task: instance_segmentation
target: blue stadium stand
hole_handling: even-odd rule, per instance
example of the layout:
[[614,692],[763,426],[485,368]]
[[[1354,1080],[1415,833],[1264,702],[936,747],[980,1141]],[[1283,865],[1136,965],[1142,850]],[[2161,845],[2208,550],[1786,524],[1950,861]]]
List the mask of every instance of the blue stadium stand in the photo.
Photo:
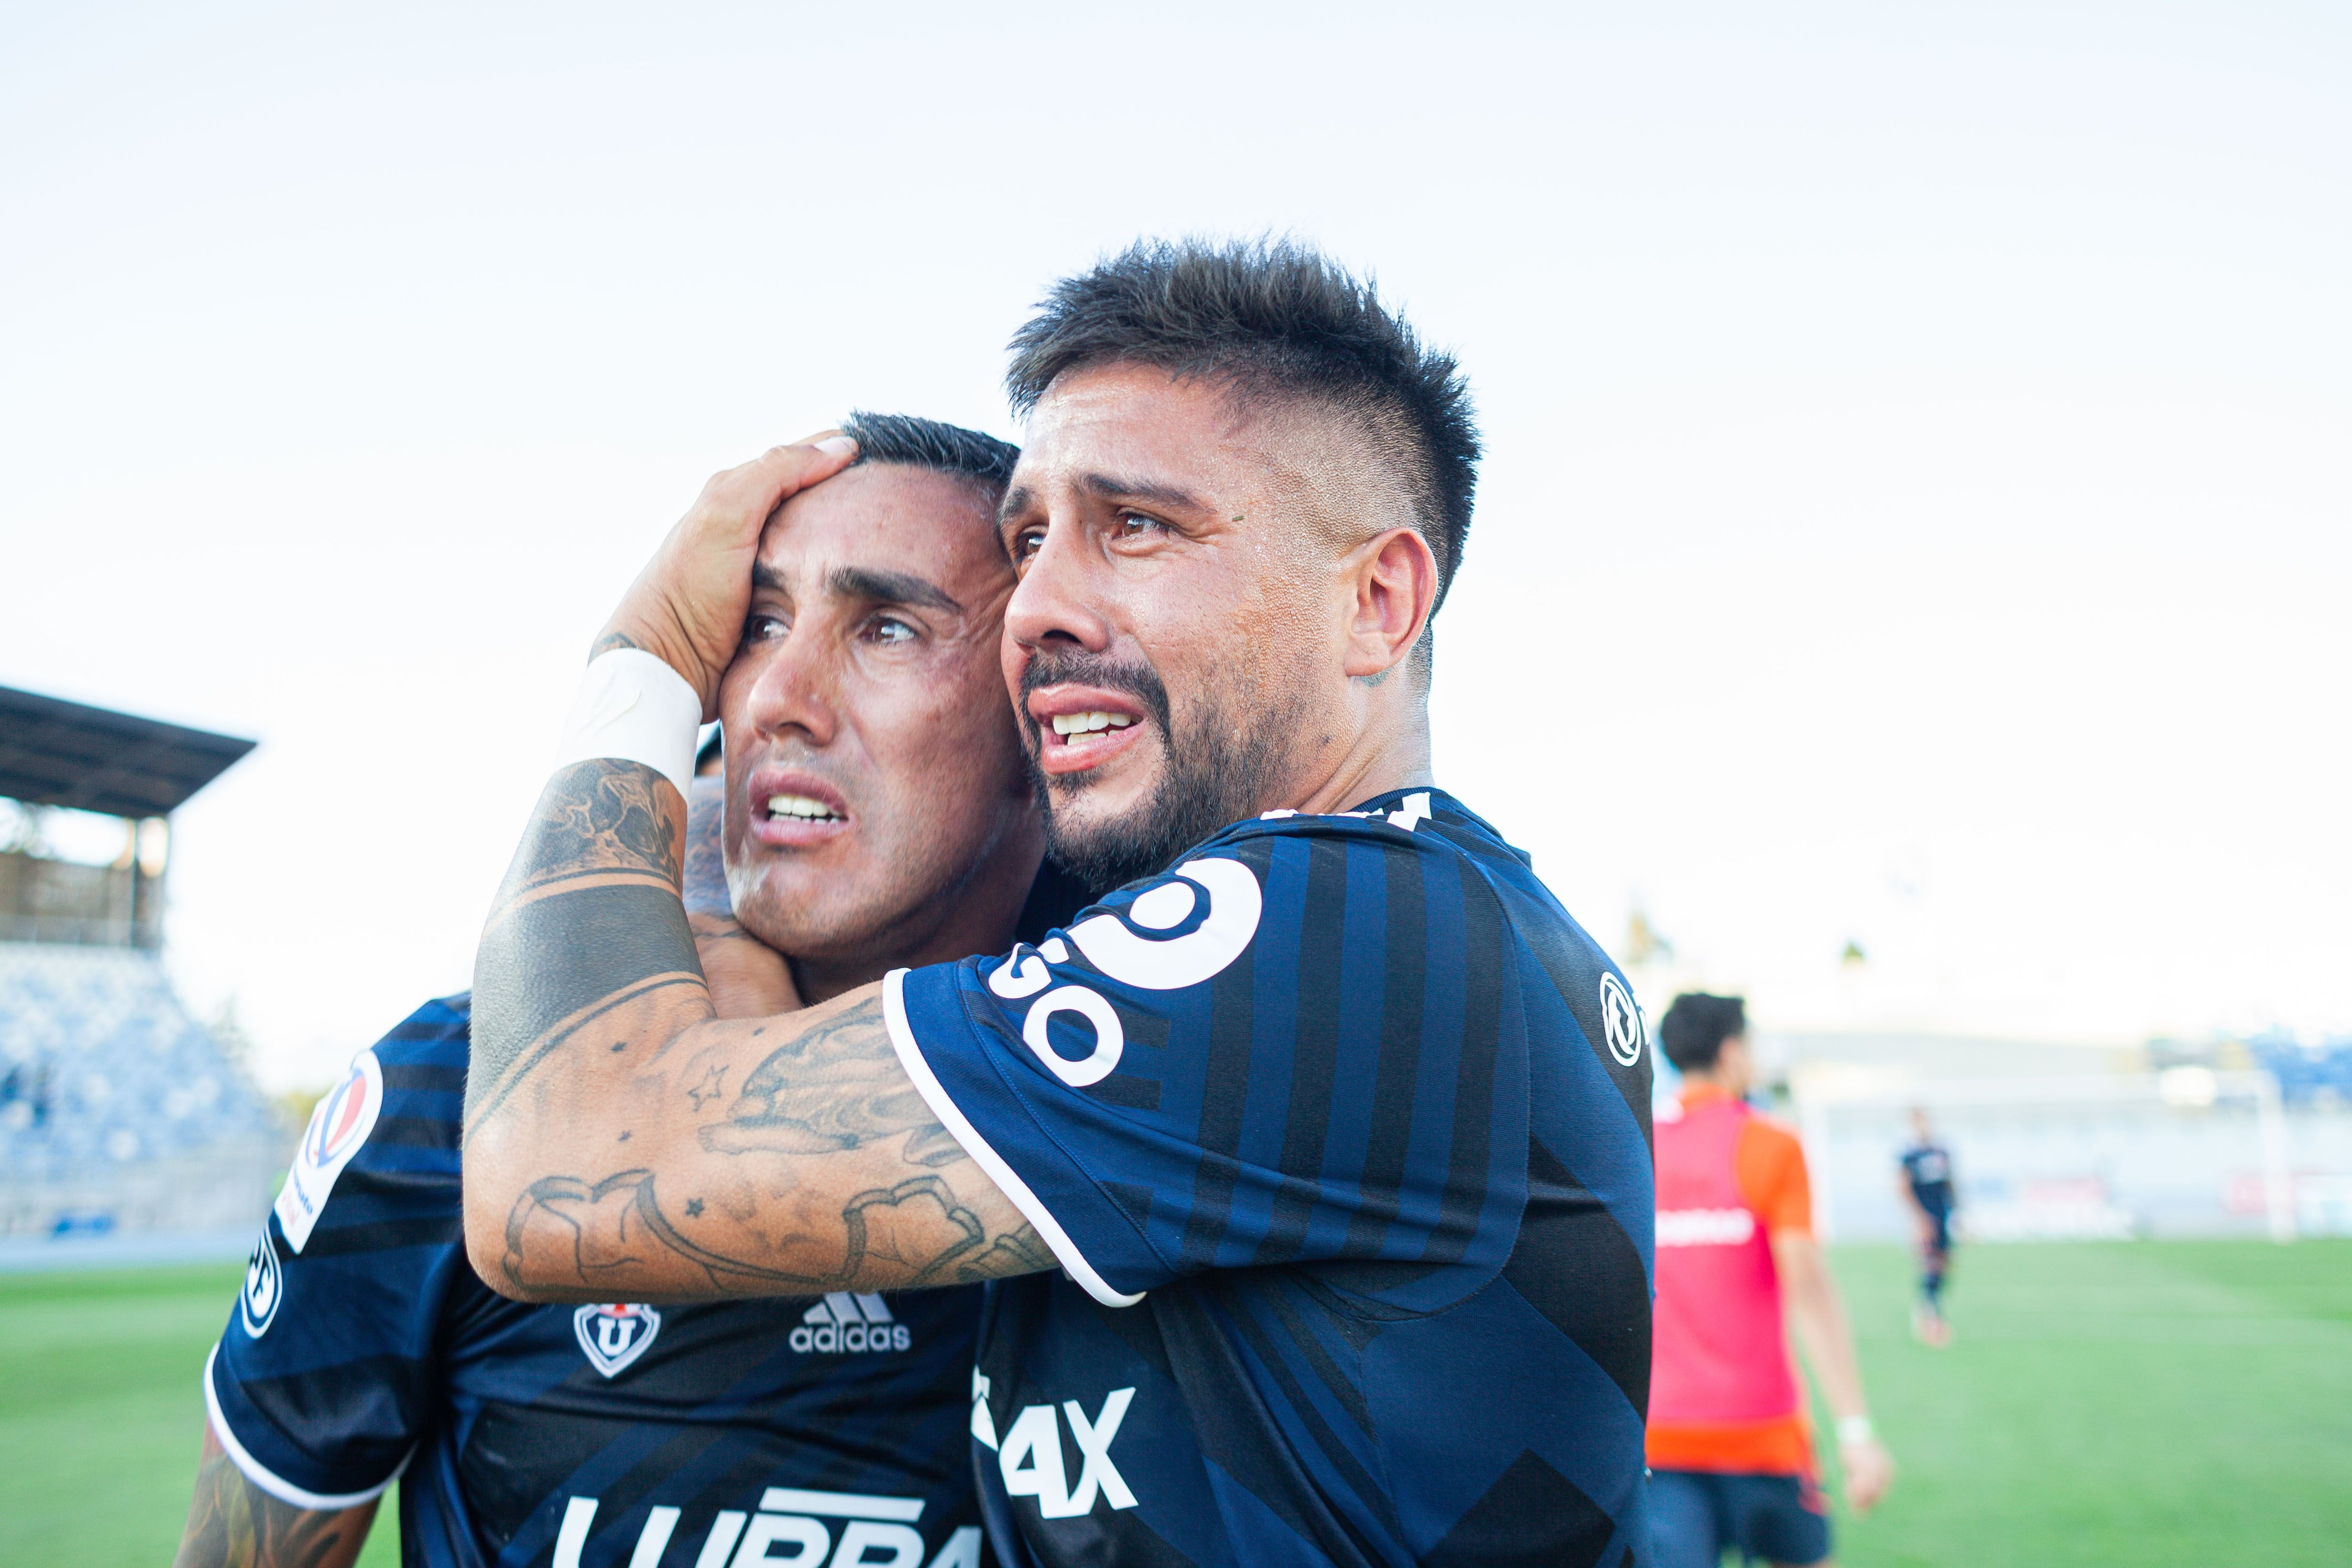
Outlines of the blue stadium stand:
[[170,812],[253,747],[250,742],[0,687],[0,795],[34,811],[62,806],[123,818],[124,849],[117,865],[91,867],[46,856],[37,839],[0,852],[0,1268],[52,1257],[58,1262],[216,1252],[250,1230],[266,1207],[289,1135],[244,1076],[176,996],[160,961]]
[[2256,1036],[2245,1042],[2255,1066],[2271,1071],[2278,1080],[2283,1099],[2290,1105],[2330,1109],[2352,1106],[2352,1037],[2331,1037],[2315,1045],[2303,1045],[2282,1030]]

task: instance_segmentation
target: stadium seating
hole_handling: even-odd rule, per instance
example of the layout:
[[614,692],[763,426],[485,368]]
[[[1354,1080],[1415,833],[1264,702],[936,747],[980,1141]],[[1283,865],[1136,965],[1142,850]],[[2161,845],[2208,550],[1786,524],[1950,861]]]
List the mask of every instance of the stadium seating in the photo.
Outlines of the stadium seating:
[[2290,1104],[2305,1104],[2326,1109],[2352,1106],[2352,1037],[2336,1037],[2313,1045],[2304,1045],[2281,1030],[2252,1037],[2246,1044],[2254,1064],[2272,1072],[2278,1079],[2283,1098]]
[[154,955],[138,950],[0,942],[0,1235],[16,1238],[83,1232],[197,1230],[247,1225],[258,1218],[289,1142],[287,1131],[206,1030],[189,1016]]

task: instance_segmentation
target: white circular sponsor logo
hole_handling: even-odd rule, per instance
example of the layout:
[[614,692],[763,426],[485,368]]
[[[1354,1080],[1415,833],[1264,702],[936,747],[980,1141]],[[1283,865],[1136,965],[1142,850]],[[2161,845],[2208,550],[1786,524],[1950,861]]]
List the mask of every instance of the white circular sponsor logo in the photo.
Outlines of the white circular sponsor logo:
[[[1203,982],[1221,973],[1246,950],[1261,920],[1263,899],[1255,873],[1239,861],[1219,857],[1195,859],[1175,868],[1175,879],[1147,889],[1129,903],[1125,921],[1115,911],[1084,919],[1067,931],[1070,941],[1102,973],[1123,984],[1149,990],[1178,990]],[[1198,926],[1181,936],[1162,939],[1143,936],[1135,928],[1163,931],[1180,925],[1192,914],[1201,891],[1209,895],[1209,909]]]
[[[1072,1088],[1087,1088],[1108,1077],[1116,1068],[1124,1051],[1123,1026],[1111,1004],[1098,993],[1079,985],[1065,985],[1044,994],[1030,1008],[1023,1026],[1023,1039],[1048,1068]],[[1086,1018],[1094,1027],[1096,1037],[1092,1053],[1079,1060],[1065,1058],[1053,1047],[1047,1032],[1051,1018],[1056,1012],[1073,1012]]]
[[1643,1018],[1629,992],[1614,973],[1603,973],[1599,986],[1606,1043],[1611,1055],[1621,1066],[1633,1067],[1640,1060],[1646,1036]]
[[283,1282],[281,1267],[265,1217],[261,1233],[249,1258],[240,1298],[240,1310],[245,1329],[250,1338],[259,1339],[270,1326],[282,1298]]

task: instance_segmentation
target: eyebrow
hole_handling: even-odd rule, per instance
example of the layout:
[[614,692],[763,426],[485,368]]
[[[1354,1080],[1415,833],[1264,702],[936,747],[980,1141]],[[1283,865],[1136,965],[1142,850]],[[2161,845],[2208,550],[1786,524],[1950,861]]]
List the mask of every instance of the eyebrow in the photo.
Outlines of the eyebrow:
[[1208,505],[1200,496],[1182,488],[1143,479],[1089,473],[1078,477],[1078,487],[1097,499],[1141,501],[1173,510],[1201,511]]
[[1034,500],[1032,491],[1026,487],[1010,487],[1005,492],[999,505],[997,516],[997,526],[1000,531],[1016,516],[1029,507]]
[[[832,569],[824,578],[825,588],[835,595],[875,603],[920,606],[952,614],[961,614],[964,606],[935,584],[915,574],[877,568],[842,566]],[[751,576],[754,587],[786,594],[792,593],[792,584],[784,574],[764,562],[755,562]]]
[[[1204,511],[1209,504],[1198,494],[1175,486],[1138,479],[1118,477],[1091,472],[1078,477],[1077,486],[1097,500],[1141,501],[1172,510]],[[998,510],[997,525],[1000,531],[1034,502],[1034,494],[1026,487],[1012,487],[1005,493]]]
[[827,573],[826,586],[835,595],[871,602],[924,607],[949,614],[961,614],[964,606],[935,584],[913,574],[843,565]]

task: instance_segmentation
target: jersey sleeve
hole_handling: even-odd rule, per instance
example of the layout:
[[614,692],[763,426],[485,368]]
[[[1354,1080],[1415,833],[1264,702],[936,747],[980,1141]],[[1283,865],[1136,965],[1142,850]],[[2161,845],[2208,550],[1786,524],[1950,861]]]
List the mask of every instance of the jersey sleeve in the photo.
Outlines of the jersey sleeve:
[[457,1147],[466,1048],[464,1007],[435,1003],[355,1058],[344,1079],[316,1109],[250,1257],[237,1302],[204,1372],[208,1418],[223,1447],[254,1485],[293,1506],[320,1510],[354,1507],[377,1496],[403,1469],[432,1407],[439,1308],[455,1268],[464,1266]]
[[1402,811],[1357,816],[1293,816],[1240,825],[1206,842],[1168,873],[1122,889],[1060,931],[1003,956],[893,973],[885,984],[885,1015],[901,1061],[940,1121],[1030,1221],[1072,1278],[1106,1305],[1129,1305],[1154,1287],[1204,1269],[1316,1265],[1325,1283],[1403,1313],[1442,1310],[1492,1278],[1509,1256],[1528,1193],[1528,1046],[1510,933],[1498,899],[1469,856]]
[[1736,1172],[1740,1190],[1749,1207],[1761,1218],[1769,1235],[1811,1235],[1812,1213],[1809,1177],[1800,1140],[1785,1128],[1759,1117],[1745,1123],[1735,1156]]

